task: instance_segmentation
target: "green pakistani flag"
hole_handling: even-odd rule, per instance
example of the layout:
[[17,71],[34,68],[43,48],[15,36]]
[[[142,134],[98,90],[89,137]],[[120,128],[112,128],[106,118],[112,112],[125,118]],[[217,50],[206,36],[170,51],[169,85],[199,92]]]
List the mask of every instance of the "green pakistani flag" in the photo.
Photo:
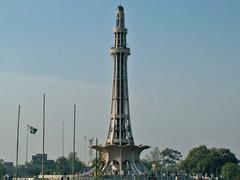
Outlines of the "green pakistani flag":
[[31,135],[32,134],[35,134],[37,131],[37,129],[31,126],[29,126],[30,130]]

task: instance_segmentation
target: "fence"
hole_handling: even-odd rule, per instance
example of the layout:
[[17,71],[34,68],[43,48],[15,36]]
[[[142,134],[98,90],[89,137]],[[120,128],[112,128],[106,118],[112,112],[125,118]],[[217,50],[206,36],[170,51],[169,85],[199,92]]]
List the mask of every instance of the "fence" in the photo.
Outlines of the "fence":
[[[186,176],[180,176],[176,178],[175,176],[97,176],[99,177],[91,176],[81,176],[75,175],[74,178],[70,175],[63,177],[64,176],[53,175],[49,175],[51,176],[46,175],[44,178],[44,179],[49,180],[193,180],[193,178]],[[39,176],[39,179],[41,179],[41,176]]]

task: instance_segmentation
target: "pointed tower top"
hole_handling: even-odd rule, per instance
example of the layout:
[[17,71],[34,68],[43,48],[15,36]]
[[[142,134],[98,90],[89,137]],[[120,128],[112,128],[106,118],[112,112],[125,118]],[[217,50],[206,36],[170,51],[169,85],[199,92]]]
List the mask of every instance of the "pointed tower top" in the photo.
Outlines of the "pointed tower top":
[[117,12],[116,15],[117,13],[116,22],[116,27],[121,28],[125,28],[125,17],[124,10],[123,6],[119,5],[117,8]]
[[124,10],[123,6],[119,5],[117,9],[119,11],[124,11]]

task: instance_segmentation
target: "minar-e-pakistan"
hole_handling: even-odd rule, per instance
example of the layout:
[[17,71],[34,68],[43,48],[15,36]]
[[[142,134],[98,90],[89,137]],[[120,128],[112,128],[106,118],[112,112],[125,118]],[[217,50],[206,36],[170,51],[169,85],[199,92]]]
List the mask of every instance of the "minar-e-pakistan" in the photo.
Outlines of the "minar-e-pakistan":
[[98,145],[91,147],[102,153],[104,161],[104,166],[100,171],[105,175],[144,175],[147,173],[144,167],[140,161],[140,154],[144,149],[148,149],[150,146],[135,145],[131,126],[130,118],[129,95],[128,89],[127,66],[127,59],[130,54],[130,50],[127,46],[127,29],[125,26],[125,18],[124,9],[122,6],[118,6],[116,16],[116,26],[113,31],[114,33],[114,47],[111,48],[110,51],[113,58],[113,68],[111,109],[110,122],[106,141],[105,146],[98,146]]

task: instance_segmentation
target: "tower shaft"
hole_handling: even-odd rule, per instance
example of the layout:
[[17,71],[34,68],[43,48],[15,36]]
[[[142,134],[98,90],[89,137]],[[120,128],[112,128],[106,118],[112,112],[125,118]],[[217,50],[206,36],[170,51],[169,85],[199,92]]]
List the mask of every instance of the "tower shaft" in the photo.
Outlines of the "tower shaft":
[[111,145],[113,144],[122,146],[123,145],[130,144],[134,145],[134,143],[131,126],[130,120],[129,99],[128,90],[127,67],[127,59],[130,54],[130,50],[127,46],[127,39],[126,41],[127,30],[125,27],[125,17],[123,9],[120,5],[117,10],[116,25],[113,31],[114,33],[114,47],[111,48],[111,54],[113,58],[113,79],[111,107],[111,111],[110,122],[107,140],[105,145]]
[[128,90],[127,67],[127,59],[130,54],[130,50],[127,46],[127,41],[126,37],[127,33],[127,29],[125,27],[125,19],[124,10],[122,6],[118,6],[117,13],[116,22],[116,26],[113,31],[114,33],[114,47],[111,48],[111,54],[113,58],[113,80],[111,105],[110,126],[109,124],[108,134],[105,146],[97,145],[97,144],[91,147],[95,149],[101,153],[103,160],[103,167],[101,167],[101,173],[104,175],[144,175],[147,173],[144,167],[141,163],[140,158],[140,154],[144,149],[148,149],[150,147],[141,145],[137,146],[134,143],[134,142],[130,120],[129,97]]

